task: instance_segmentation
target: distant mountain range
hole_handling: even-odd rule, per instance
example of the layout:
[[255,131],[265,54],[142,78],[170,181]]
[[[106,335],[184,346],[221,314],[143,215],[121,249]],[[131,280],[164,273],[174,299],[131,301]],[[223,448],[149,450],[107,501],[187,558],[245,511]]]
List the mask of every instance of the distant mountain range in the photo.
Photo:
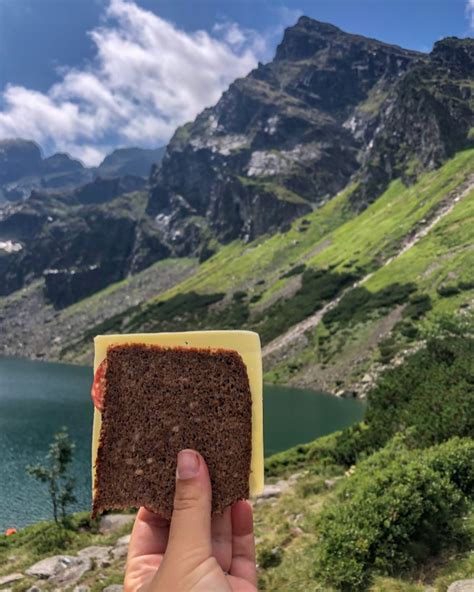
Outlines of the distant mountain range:
[[[432,225],[470,196],[474,139],[474,39],[448,38],[437,42],[428,55],[341,31],[334,26],[303,17],[286,31],[273,60],[233,83],[215,106],[204,110],[194,121],[178,128],[165,150],[149,151],[130,149],[114,152],[94,171],[62,154],[43,159],[36,144],[17,140],[0,143],[0,186],[9,202],[0,208],[0,292],[9,310],[28,316],[14,292],[25,288],[23,305],[35,302],[36,310],[64,309],[71,324],[70,304],[83,300],[74,310],[89,306],[84,298],[122,279],[126,283],[108,288],[107,294],[132,286],[134,310],[124,295],[107,306],[91,309],[77,325],[77,332],[100,309],[96,331],[158,328],[169,319],[187,319],[187,326],[246,326],[260,330],[268,342],[304,320],[310,302],[336,304],[343,292],[413,246],[421,237],[433,238]],[[436,268],[437,280],[429,289],[430,299],[438,298],[436,290],[457,277],[446,250],[440,249],[440,259],[417,250],[427,265],[420,274]],[[459,257],[469,254],[469,243],[474,241],[468,212],[459,219]],[[170,310],[139,301],[170,287],[174,276],[177,285],[162,297],[171,300]],[[78,342],[54,355],[77,360],[84,342]],[[398,271],[396,282],[424,285],[422,276]],[[166,258],[166,281],[146,268]],[[320,287],[317,273],[337,274],[326,278]],[[195,307],[199,315],[186,317],[186,307]],[[291,307],[296,293],[303,299],[295,310]],[[275,319],[271,329],[264,324],[267,313]],[[191,279],[180,284],[185,267]],[[394,313],[389,332],[400,319]],[[388,336],[382,330],[373,343]],[[408,298],[414,286],[400,293]],[[30,345],[33,354],[44,346]],[[304,322],[297,335],[305,335]],[[172,299],[185,292],[181,302]],[[153,318],[164,320],[155,327]]]
[[86,167],[78,160],[71,158],[68,154],[58,153],[46,158],[42,157],[41,149],[35,142],[19,139],[0,140],[0,202],[24,200],[30,196],[32,191],[44,191],[62,193],[72,190],[97,178],[107,179],[125,176],[132,176],[148,178],[153,164],[159,163],[165,151],[165,147],[150,150],[138,148],[126,148],[118,149],[106,156],[101,164],[97,167]]

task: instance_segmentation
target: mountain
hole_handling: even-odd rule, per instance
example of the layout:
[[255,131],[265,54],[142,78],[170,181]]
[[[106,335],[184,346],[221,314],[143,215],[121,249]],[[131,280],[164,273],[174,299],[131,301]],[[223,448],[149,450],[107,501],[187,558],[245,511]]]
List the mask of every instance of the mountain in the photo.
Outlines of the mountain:
[[11,139],[9,140],[0,140],[0,202],[5,201],[20,201],[29,197],[32,190],[67,190],[93,179],[92,171],[85,168],[82,163],[66,154],[56,154],[46,159],[42,158],[41,149],[35,142],[19,139]]
[[[194,245],[187,240],[188,217],[198,215],[201,227],[195,229],[204,237],[209,232],[223,243],[238,237],[252,239],[261,234],[287,228],[291,219],[308,212],[328,200],[346,185],[357,170],[375,118],[388,91],[413,64],[426,58],[421,54],[359,36],[345,33],[336,27],[302,17],[295,26],[287,29],[273,61],[254,70],[246,77],[234,82],[214,107],[204,110],[194,122],[178,129],[167,148],[162,164],[152,176],[148,212],[161,218],[164,235],[178,236],[184,253],[191,252]],[[357,130],[349,124],[362,110],[365,114],[364,125],[360,116]]]
[[96,175],[102,178],[109,178],[129,175],[147,178],[150,174],[152,166],[160,162],[165,152],[165,147],[163,146],[156,149],[144,149],[135,147],[118,149],[106,156],[100,165],[96,168]]
[[[27,201],[0,208],[0,310],[2,335],[13,333],[16,339],[3,338],[4,353],[37,355],[82,362],[89,361],[91,335],[102,332],[207,328],[249,328],[260,332],[264,345],[266,380],[362,396],[382,366],[398,363],[444,315],[471,310],[473,280],[473,102],[474,40],[449,38],[438,42],[430,54],[422,54],[343,32],[335,27],[303,17],[286,31],[273,60],[233,83],[216,104],[176,131],[160,163],[154,166],[147,185],[134,176],[94,180],[78,188],[52,195],[37,190]],[[31,319],[44,319],[42,335],[32,330]],[[30,146],[31,171],[39,163]],[[122,151],[107,164],[120,166]],[[168,281],[157,280],[164,264]]]
[[0,140],[0,203],[5,202],[21,201],[28,198],[33,190],[52,193],[60,193],[71,192],[82,185],[92,182],[96,179],[109,179],[127,176],[148,178],[153,165],[160,161],[164,151],[164,147],[154,149],[129,148],[116,150],[105,158],[98,167],[87,168],[78,160],[71,158],[68,154],[58,153],[46,158],[42,157],[41,149],[35,142],[19,139]]

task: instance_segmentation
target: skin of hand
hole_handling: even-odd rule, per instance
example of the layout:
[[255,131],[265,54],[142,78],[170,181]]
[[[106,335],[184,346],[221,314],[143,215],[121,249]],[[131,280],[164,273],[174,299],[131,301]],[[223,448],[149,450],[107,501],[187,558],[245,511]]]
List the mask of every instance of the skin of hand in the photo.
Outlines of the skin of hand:
[[191,450],[183,450],[178,454],[174,506],[172,517],[170,522],[144,508],[140,508],[135,521],[130,541],[123,592],[257,592],[255,552],[252,511],[250,504],[245,501],[239,501],[219,515],[211,516],[212,489],[206,464],[201,454]]

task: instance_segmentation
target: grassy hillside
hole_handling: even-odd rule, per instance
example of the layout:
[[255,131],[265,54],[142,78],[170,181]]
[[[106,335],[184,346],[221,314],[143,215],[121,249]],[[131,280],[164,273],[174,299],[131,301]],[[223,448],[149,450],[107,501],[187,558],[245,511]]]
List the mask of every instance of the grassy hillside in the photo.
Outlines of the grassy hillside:
[[[317,210],[293,222],[289,230],[245,244],[239,240],[218,248],[217,253],[205,262],[169,259],[63,310],[55,311],[44,303],[39,282],[0,301],[5,333],[16,338],[6,342],[6,354],[29,355],[87,363],[91,360],[92,337],[98,333],[226,328],[247,328],[259,331],[264,345],[266,379],[270,382],[287,383],[335,392],[355,392],[363,395],[383,366],[394,362],[417,345],[442,315],[469,308],[473,294],[473,191],[474,149],[462,151],[442,167],[424,175],[410,187],[397,180],[363,212],[357,215],[348,203],[356,188],[353,184]],[[41,334],[33,330],[32,322],[44,325]],[[14,348],[21,342],[21,352]]]
[[[473,190],[474,150],[464,150],[438,170],[423,175],[414,185],[407,187],[398,180],[393,182],[383,195],[358,216],[350,207],[351,186],[316,211],[294,222],[290,230],[246,244],[239,241],[221,247],[214,256],[200,265],[195,272],[157,296],[133,307],[124,308],[99,324],[90,327],[80,338],[62,349],[67,359],[75,359],[90,347],[90,336],[103,332],[159,331],[198,328],[246,328],[258,330],[265,345],[320,311],[323,321],[295,333],[265,359],[266,380],[335,391],[348,390],[354,384],[359,393],[360,379],[379,364],[386,364],[415,345],[440,315],[468,307],[473,295],[474,277],[472,259],[474,194]],[[324,313],[327,305],[336,306],[328,315]],[[94,297],[102,302],[106,292]]]

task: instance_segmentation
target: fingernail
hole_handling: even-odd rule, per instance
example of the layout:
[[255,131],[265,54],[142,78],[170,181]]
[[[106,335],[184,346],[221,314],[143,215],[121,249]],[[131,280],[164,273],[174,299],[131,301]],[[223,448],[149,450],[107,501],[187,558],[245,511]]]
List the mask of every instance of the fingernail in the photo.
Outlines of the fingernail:
[[177,466],[177,478],[183,480],[189,479],[195,477],[199,471],[199,467],[200,463],[198,455],[194,451],[190,450],[183,450],[178,453]]

